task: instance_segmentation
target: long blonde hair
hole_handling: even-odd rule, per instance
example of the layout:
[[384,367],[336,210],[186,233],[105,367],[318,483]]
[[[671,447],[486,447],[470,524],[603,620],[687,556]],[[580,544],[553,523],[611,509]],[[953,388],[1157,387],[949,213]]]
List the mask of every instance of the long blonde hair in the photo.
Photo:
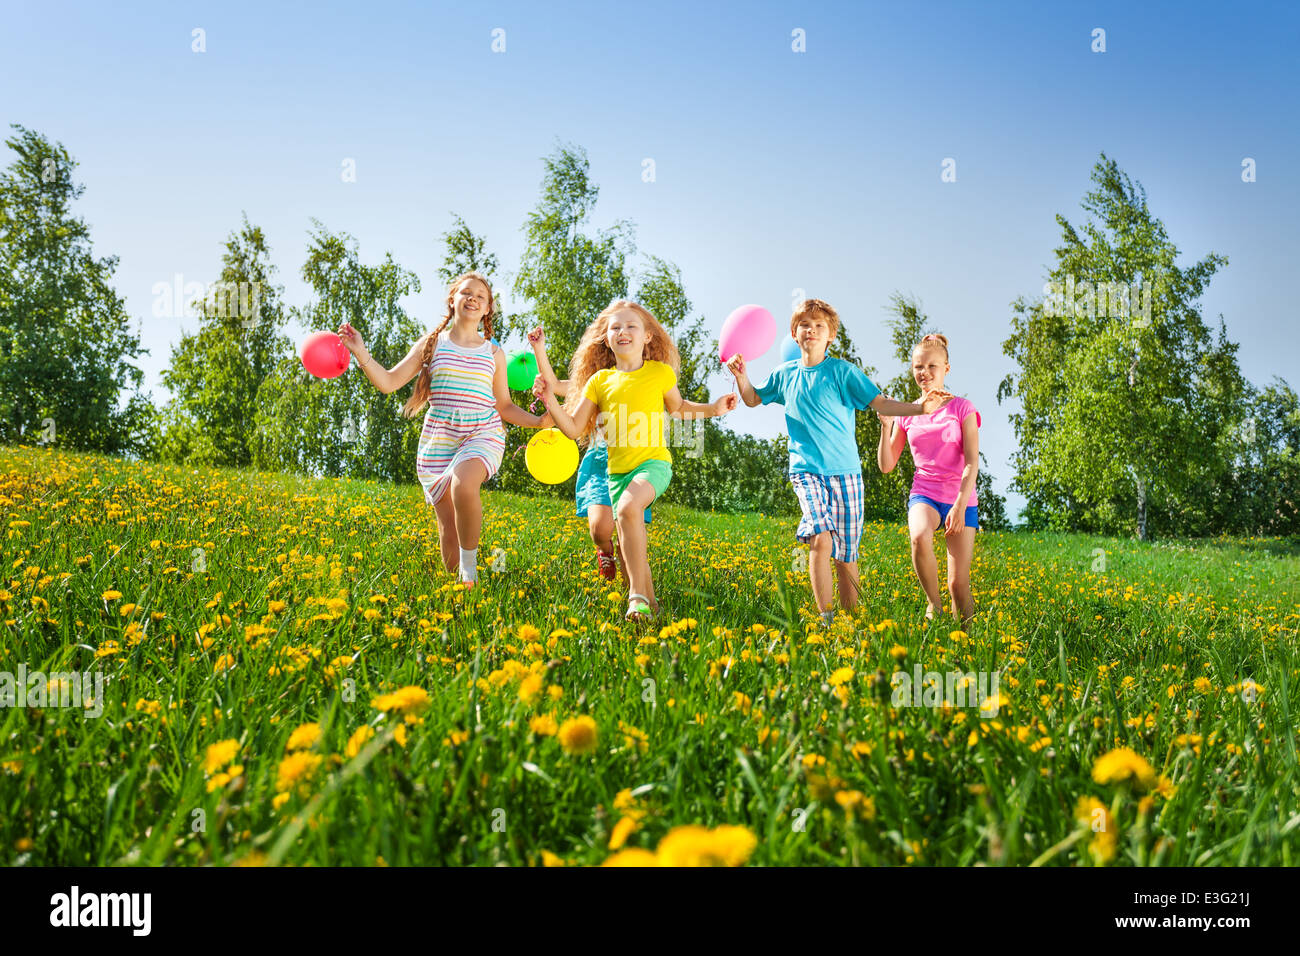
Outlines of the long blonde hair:
[[[586,329],[571,359],[568,376],[570,385],[565,404],[572,408],[580,401],[588,382],[598,371],[615,367],[615,356],[606,341],[610,316],[622,310],[634,311],[641,317],[646,331],[646,342],[643,352],[643,359],[661,362],[670,366],[675,375],[680,373],[681,360],[678,349],[659,322],[644,306],[631,300],[618,299],[611,302]],[[587,440],[594,429],[595,415],[581,437]]]
[[488,306],[481,319],[484,338],[491,340],[493,336],[493,316],[495,312],[495,301],[490,282],[487,277],[476,271],[471,270],[455,278],[449,286],[446,302],[446,313],[439,325],[424,338],[421,353],[421,368],[413,393],[403,407],[403,416],[410,418],[418,414],[428,402],[430,394],[431,371],[430,366],[439,335],[448,327],[454,317],[454,301],[455,293],[463,282],[470,279],[479,280],[488,289]]

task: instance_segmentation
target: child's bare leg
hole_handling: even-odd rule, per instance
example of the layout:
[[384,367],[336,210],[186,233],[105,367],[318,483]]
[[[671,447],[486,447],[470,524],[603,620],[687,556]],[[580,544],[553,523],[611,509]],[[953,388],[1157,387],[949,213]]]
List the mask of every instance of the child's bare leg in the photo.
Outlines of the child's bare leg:
[[851,610],[857,605],[860,591],[859,576],[859,567],[857,561],[843,562],[837,560],[835,564],[838,583],[840,606],[846,610]]
[[819,612],[823,613],[831,608],[834,596],[829,562],[831,551],[831,532],[824,531],[815,535],[810,542],[809,566],[811,586]]
[[970,585],[970,571],[976,534],[975,528],[963,527],[961,532],[946,537],[948,561],[948,589],[951,596],[954,617],[959,618],[963,625],[969,624],[974,615],[974,603]]
[[455,525],[460,549],[473,550],[478,548],[482,519],[482,508],[480,494],[481,485],[487,476],[486,466],[478,459],[469,459],[455,466],[449,495],[455,508]]
[[[611,555],[615,553],[615,545],[613,537],[615,525],[613,510],[612,506],[594,505],[588,508],[589,531],[593,542],[600,551]],[[616,561],[619,577],[626,587],[627,577],[624,561]]]
[[615,516],[618,532],[618,543],[629,582],[630,593],[643,595],[653,607],[657,606],[647,554],[647,534],[643,511],[653,502],[656,493],[653,486],[644,478],[638,477],[633,479],[618,501]]
[[589,531],[593,542],[598,549],[606,553],[612,554],[614,550],[613,537],[615,525],[612,506],[593,505],[588,508]]
[[458,569],[459,551],[455,510],[449,488],[434,506],[437,519],[441,555],[444,566],[448,572],[454,573]]
[[937,565],[933,547],[933,535],[939,524],[938,511],[928,505],[919,502],[910,509],[908,514],[912,561],[914,569],[928,602],[927,618],[943,611],[942,600],[938,584]]

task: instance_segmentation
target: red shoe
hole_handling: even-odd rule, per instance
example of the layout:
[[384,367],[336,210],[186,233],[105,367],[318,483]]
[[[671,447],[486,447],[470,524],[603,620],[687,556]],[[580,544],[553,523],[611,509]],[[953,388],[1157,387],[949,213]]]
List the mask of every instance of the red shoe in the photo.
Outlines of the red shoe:
[[617,560],[614,554],[601,551],[597,549],[597,562],[599,575],[608,580],[612,580],[616,578],[617,574]]

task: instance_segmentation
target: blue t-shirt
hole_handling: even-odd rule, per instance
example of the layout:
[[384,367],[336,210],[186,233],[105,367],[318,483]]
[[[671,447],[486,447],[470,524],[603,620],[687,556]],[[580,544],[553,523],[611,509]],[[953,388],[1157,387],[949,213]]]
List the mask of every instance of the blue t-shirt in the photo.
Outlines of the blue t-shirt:
[[867,408],[881,392],[858,366],[841,359],[827,357],[815,366],[803,366],[801,359],[786,362],[774,368],[767,382],[754,390],[763,404],[780,403],[785,405],[790,454],[789,473],[811,473],[829,476],[861,474],[861,464],[855,436],[855,410]]

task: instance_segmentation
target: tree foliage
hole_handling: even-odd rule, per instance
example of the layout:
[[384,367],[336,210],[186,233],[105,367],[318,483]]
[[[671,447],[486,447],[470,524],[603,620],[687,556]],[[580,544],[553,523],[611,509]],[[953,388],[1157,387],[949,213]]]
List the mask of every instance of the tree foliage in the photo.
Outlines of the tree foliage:
[[[376,390],[355,366],[339,378],[324,380],[311,377],[295,357],[281,360],[258,394],[253,462],[259,467],[324,475],[412,482],[419,427],[399,413],[412,385],[387,395]],[[401,298],[420,290],[418,277],[386,255],[375,267],[361,263],[357,240],[345,232],[332,233],[315,219],[303,275],[317,299],[293,313],[303,329],[337,329],[345,320],[360,332],[375,360],[388,368],[397,364],[426,330],[400,304]]]
[[49,443],[110,453],[137,455],[147,453],[155,415],[147,396],[140,392],[143,374],[135,362],[145,353],[121,298],[111,285],[117,257],[94,257],[88,224],[71,210],[86,188],[72,179],[77,163],[62,145],[16,123],[6,144],[16,157],[0,176],[0,441]]
[[258,392],[277,364],[292,355],[292,345],[282,332],[287,317],[282,303],[283,287],[273,284],[274,269],[262,229],[250,224],[245,215],[241,228],[227,237],[220,275],[211,295],[204,295],[196,305],[200,312],[199,329],[182,337],[172,350],[169,367],[162,374],[162,382],[172,396],[162,413],[162,432],[156,455],[166,461],[214,466],[243,467],[252,464]]
[[1235,351],[1222,326],[1214,337],[1202,319],[1197,304],[1212,276],[1228,261],[1214,252],[1184,268],[1177,265],[1179,251],[1147,204],[1146,192],[1103,154],[1091,173],[1095,188],[1086,194],[1081,205],[1093,217],[1080,230],[1058,214],[1063,236],[1045,298],[1013,302],[1012,330],[1003,347],[1018,367],[999,387],[999,401],[1015,396],[1021,409],[1010,416],[1018,438],[1015,485],[1027,496],[1025,515],[1031,527],[1118,533],[1198,533],[1206,490],[1229,477],[1227,446],[1243,418],[1248,387],[1238,371]]

